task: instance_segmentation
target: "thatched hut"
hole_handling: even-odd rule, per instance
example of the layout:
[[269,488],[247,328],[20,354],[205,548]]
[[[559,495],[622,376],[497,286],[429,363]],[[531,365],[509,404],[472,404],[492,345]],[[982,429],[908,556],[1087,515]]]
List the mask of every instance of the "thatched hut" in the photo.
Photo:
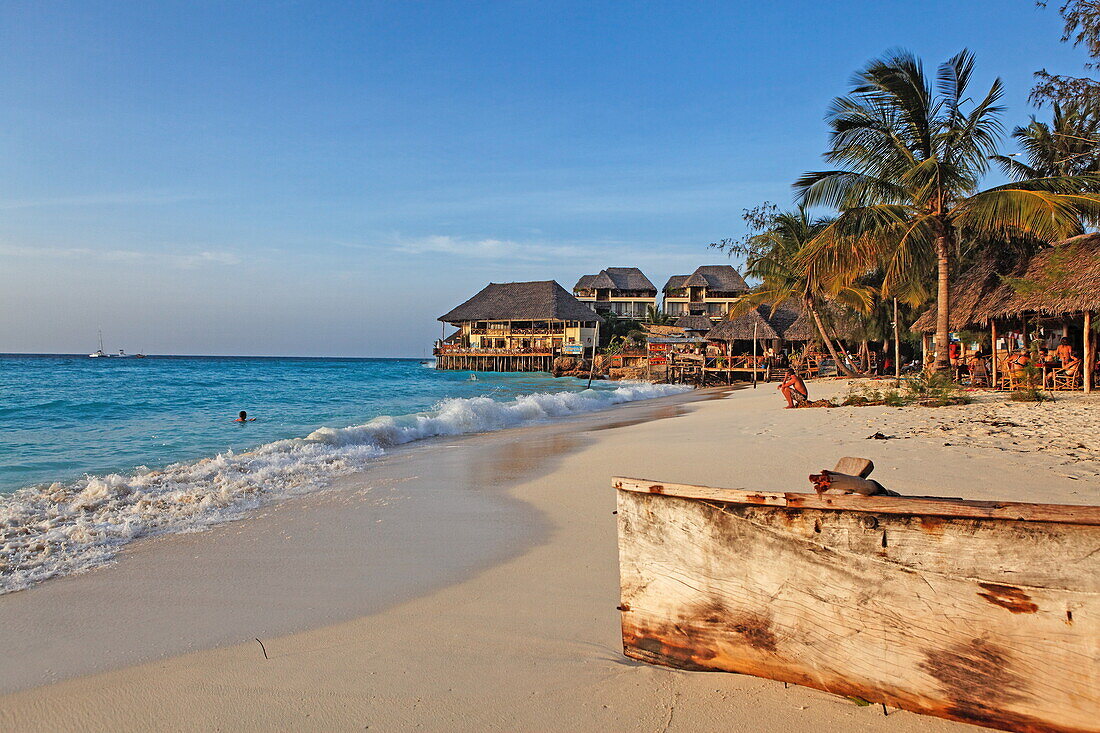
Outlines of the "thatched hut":
[[559,354],[582,355],[587,348],[595,349],[598,338],[598,325],[602,317],[565,290],[555,281],[534,281],[530,282],[491,283],[475,295],[437,320],[458,327],[458,332],[437,343],[434,351],[438,369],[505,371],[549,371],[553,361]]
[[715,323],[708,316],[702,315],[685,315],[678,318],[673,325],[678,328],[683,329],[689,336],[706,336]]
[[733,318],[728,318],[718,322],[707,335],[709,340],[727,342],[753,340],[753,326],[756,326],[757,339],[763,341],[773,341],[772,346],[778,347],[781,342],[793,343],[813,341],[820,338],[811,314],[796,299],[789,299],[773,306],[769,304],[759,305]]
[[708,331],[707,340],[725,342],[781,339],[780,335],[767,319],[766,315],[771,306],[757,306],[734,318],[728,318],[718,322]]
[[[990,328],[994,350],[998,347],[998,329],[1002,335],[1009,329],[1019,329],[1022,343],[1029,344],[1029,328],[1042,329],[1045,334],[1060,334],[1080,344],[1085,357],[1084,388],[1091,392],[1096,346],[1092,330],[1092,315],[1100,310],[1100,234],[1086,234],[1065,241],[1039,251],[1030,258],[1013,260],[1005,257],[988,257],[965,270],[950,285],[950,330],[956,331],[972,328]],[[928,333],[935,332],[936,309],[932,307],[914,323],[913,330]]]

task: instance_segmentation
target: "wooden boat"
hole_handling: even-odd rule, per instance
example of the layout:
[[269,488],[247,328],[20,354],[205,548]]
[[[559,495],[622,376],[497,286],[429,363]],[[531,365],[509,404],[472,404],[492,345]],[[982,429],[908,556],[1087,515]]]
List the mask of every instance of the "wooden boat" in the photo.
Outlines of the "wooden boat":
[[946,499],[747,491],[617,478],[623,648],[629,657],[670,667],[751,674],[943,718],[1011,731],[1100,731],[1100,507],[968,501]]

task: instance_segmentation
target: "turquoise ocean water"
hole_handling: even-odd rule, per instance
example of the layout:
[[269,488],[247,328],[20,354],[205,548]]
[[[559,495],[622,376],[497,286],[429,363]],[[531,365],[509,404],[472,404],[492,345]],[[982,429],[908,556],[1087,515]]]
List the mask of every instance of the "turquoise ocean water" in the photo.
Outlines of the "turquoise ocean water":
[[[540,374],[440,372],[421,359],[335,359],[192,357],[106,358],[0,355],[0,594],[47,578],[110,561],[121,545],[145,535],[196,529],[239,516],[263,502],[323,487],[336,475],[363,469],[393,446],[428,437],[495,430],[603,408],[622,402],[670,394],[682,388],[643,384],[597,383],[588,391],[582,381]],[[233,420],[241,409],[258,419],[243,425]]]

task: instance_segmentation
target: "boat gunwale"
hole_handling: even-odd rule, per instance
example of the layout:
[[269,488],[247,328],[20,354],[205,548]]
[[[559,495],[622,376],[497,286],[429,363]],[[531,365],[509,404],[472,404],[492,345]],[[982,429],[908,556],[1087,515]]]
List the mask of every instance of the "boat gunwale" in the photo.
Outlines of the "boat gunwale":
[[755,491],[673,483],[626,477],[612,477],[612,485],[616,490],[706,501],[797,509],[838,510],[912,516],[935,516],[965,519],[984,519],[1100,526],[1100,506],[1048,504],[1001,501],[967,500],[959,498],[937,497],[838,495],[792,492]]

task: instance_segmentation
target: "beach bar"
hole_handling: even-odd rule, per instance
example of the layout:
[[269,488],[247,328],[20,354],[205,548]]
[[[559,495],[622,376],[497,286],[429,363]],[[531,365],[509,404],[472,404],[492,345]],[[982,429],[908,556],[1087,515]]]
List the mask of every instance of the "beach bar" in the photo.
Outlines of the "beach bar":
[[1100,731],[1100,507],[957,500],[927,497],[869,496],[722,489],[616,477],[622,637],[627,657],[684,670],[736,672],[807,686],[853,699],[992,728],[1031,733]]
[[[949,327],[953,331],[988,329],[991,343],[993,383],[1007,386],[1004,362],[1013,350],[1030,348],[1037,342],[1052,350],[1065,337],[1083,364],[1055,382],[1061,388],[1093,391],[1096,387],[1097,346],[1096,315],[1100,310],[1100,234],[1086,234],[1041,250],[1027,258],[1013,258],[1010,253],[987,257],[969,267],[951,282],[949,293],[951,307]],[[913,324],[913,330],[924,333],[925,352],[931,351],[930,336],[935,330],[935,307],[931,309]]]
[[473,297],[438,319],[457,328],[455,332],[437,342],[433,351],[437,369],[509,372],[552,371],[554,359],[560,355],[582,356],[595,348],[600,316],[565,290],[555,281],[536,281],[532,282],[491,283]]

